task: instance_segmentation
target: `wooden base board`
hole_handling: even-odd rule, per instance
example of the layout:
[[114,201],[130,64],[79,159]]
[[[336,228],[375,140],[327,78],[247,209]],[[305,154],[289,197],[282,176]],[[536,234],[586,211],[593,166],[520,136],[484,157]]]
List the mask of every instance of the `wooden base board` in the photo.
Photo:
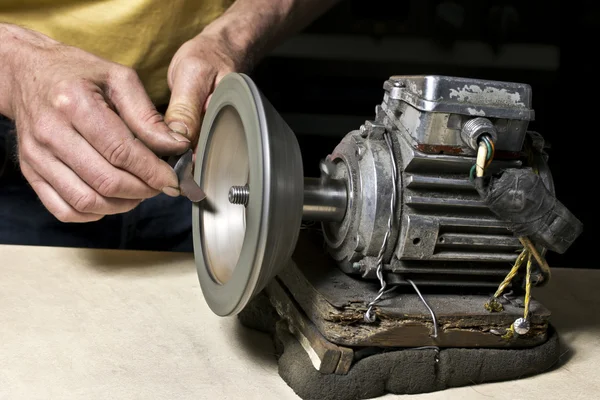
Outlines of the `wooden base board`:
[[345,374],[349,371],[354,359],[354,353],[352,349],[336,345],[330,342],[321,334],[313,323],[307,319],[304,313],[297,305],[293,299],[288,296],[283,286],[276,279],[269,284],[265,290],[272,304],[277,312],[282,318],[277,324],[276,329],[277,333],[283,330],[287,331],[293,334],[304,349],[308,355],[315,369],[325,374]]
[[[291,329],[302,331],[308,342],[314,342],[314,338],[319,338],[335,347],[323,344],[323,351],[332,351],[339,355],[337,363],[344,352],[342,348],[373,347],[400,348],[428,346],[470,348],[517,348],[536,346],[546,341],[550,312],[538,302],[533,299],[530,305],[531,315],[531,328],[528,334],[507,340],[500,337],[518,317],[522,317],[523,311],[518,298],[504,304],[504,312],[489,313],[483,306],[491,294],[422,293],[436,315],[438,336],[432,337],[434,331],[432,317],[424,304],[414,291],[403,288],[386,295],[376,308],[377,322],[372,324],[363,321],[367,303],[376,296],[379,287],[377,282],[356,279],[342,272],[314,241],[307,234],[301,234],[292,262],[278,276],[267,291],[272,303],[279,306],[278,312],[290,322]],[[337,369],[337,364],[331,358],[327,370]]]

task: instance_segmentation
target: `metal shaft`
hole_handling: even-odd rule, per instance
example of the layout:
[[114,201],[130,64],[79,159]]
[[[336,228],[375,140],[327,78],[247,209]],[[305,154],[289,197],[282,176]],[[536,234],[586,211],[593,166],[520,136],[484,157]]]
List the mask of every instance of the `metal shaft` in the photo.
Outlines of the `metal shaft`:
[[[324,181],[319,178],[304,178],[304,190],[303,219],[307,220],[329,222],[338,222],[342,221],[346,213],[347,201],[347,192],[345,183],[337,180],[328,180]],[[233,204],[238,204],[246,206],[250,195],[250,188],[246,185],[244,186],[232,186],[229,191],[229,202]]]
[[329,222],[339,222],[343,220],[346,212],[347,202],[347,192],[345,182],[334,180],[328,180],[324,181],[319,178],[310,178],[304,177],[304,192],[303,215],[303,220],[309,220]]

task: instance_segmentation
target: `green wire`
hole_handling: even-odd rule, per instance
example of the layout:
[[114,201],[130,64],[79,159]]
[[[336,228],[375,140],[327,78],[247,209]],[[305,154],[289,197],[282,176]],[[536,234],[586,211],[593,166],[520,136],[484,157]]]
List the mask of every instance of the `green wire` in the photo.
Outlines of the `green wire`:
[[[486,145],[487,148],[486,161],[489,161],[492,155],[492,149],[491,144],[486,135],[482,136],[482,139]],[[470,173],[470,180],[472,181],[475,179],[476,165],[475,163],[471,168]]]
[[487,136],[482,136],[482,139],[485,143],[487,147],[487,151],[486,160],[489,160],[491,157],[492,153],[492,149],[491,144]]

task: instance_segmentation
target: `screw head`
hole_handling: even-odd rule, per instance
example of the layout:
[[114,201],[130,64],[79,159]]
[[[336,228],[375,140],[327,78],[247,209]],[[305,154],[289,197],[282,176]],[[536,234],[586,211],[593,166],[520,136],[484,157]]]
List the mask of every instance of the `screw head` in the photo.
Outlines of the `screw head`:
[[365,322],[369,323],[373,323],[376,321],[376,317],[374,313],[373,312],[369,310],[366,314],[365,312],[364,318]]
[[360,126],[360,133],[361,137],[365,138],[367,137],[369,132],[368,131],[365,125],[364,124]]
[[514,323],[514,329],[516,333],[520,335],[524,335],[528,333],[530,329],[530,325],[529,321],[523,318],[518,318]]

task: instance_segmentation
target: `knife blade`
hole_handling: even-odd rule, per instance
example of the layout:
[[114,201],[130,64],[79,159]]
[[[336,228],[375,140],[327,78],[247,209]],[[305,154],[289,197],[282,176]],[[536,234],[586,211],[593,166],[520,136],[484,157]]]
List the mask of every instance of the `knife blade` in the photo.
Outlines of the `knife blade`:
[[193,202],[199,202],[205,199],[206,195],[194,179],[192,170],[193,162],[193,152],[191,149],[179,156],[170,157],[168,162],[173,168],[179,180],[179,187],[181,194]]

